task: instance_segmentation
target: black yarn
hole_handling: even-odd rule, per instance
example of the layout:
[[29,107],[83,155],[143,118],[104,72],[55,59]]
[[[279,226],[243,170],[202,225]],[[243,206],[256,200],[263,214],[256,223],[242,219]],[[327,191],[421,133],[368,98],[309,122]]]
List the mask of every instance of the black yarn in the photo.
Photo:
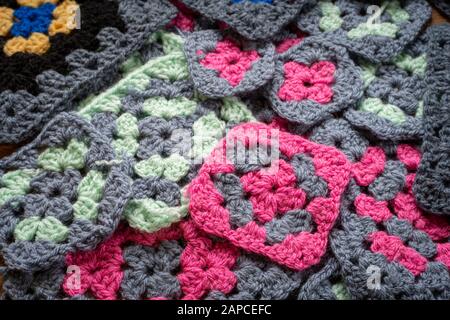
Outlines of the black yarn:
[[[0,78],[0,91],[7,90],[15,92],[19,90],[25,90],[34,95],[39,94],[39,87],[35,79],[37,75],[47,70],[53,70],[63,75],[67,75],[70,71],[70,67],[66,62],[65,57],[76,49],[84,49],[90,51],[96,51],[99,46],[99,42],[96,38],[97,34],[105,27],[114,27],[124,32],[126,28],[118,12],[118,3],[114,1],[102,0],[93,1],[89,0],[76,0],[80,6],[81,16],[81,29],[74,29],[69,35],[59,34],[53,37],[50,37],[51,47],[45,54],[41,55],[18,53],[9,57],[4,54],[2,50],[5,43],[8,39],[0,36],[0,68],[2,75]],[[18,4],[13,0],[4,0],[0,2],[2,6],[15,8]]]

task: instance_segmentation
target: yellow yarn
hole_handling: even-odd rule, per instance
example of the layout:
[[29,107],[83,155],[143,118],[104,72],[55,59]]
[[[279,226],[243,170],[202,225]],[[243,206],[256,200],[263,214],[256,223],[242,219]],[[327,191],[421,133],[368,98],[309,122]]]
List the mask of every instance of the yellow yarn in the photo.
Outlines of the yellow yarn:
[[17,0],[17,3],[21,6],[26,6],[35,8],[45,3],[50,3],[55,4],[60,0]]
[[50,43],[49,38],[45,34],[39,33],[34,33],[27,39],[20,37],[16,37],[11,39],[7,41],[4,47],[4,53],[8,56],[21,52],[22,53],[28,53],[40,55],[44,54],[50,47]]
[[5,7],[0,7],[0,36],[6,36],[9,32],[13,24],[13,10],[9,8]]
[[66,0],[58,6],[53,12],[54,19],[49,27],[49,35],[52,36],[56,35],[58,33],[69,34],[72,30],[76,28],[76,22],[75,20],[76,12],[80,6],[73,0]]

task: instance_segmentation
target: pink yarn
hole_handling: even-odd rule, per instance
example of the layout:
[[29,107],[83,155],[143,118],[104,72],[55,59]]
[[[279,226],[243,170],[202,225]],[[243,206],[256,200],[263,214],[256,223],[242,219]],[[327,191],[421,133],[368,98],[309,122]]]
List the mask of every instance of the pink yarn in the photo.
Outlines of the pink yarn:
[[171,3],[175,5],[179,11],[176,16],[168,25],[168,27],[176,27],[185,32],[190,32],[194,31],[195,25],[194,12],[188,8],[184,4],[177,0],[171,0]]
[[[408,221],[415,228],[424,232],[436,243],[438,253],[432,261],[440,261],[450,267],[450,247],[446,242],[450,235],[450,225],[444,217],[428,214],[422,211],[418,206],[413,194],[412,187],[415,178],[415,174],[420,162],[421,154],[414,146],[402,144],[397,147],[397,158],[404,164],[408,171],[403,190],[396,195],[392,201],[379,201],[364,193],[359,194],[355,199],[354,203],[357,215],[367,216],[377,223],[383,223],[395,215],[400,219]],[[415,275],[420,275],[426,268],[428,260],[413,249],[406,246],[398,237],[389,235],[383,231],[373,233],[369,238],[372,242],[371,251],[384,254],[389,261],[396,261],[403,265]],[[360,162],[354,163],[352,167],[353,176],[357,184],[363,187],[367,187],[384,172],[386,161],[386,156],[383,149],[378,147],[369,147]]]
[[412,248],[406,247],[403,243],[401,239],[395,236],[391,236],[383,231],[379,231],[371,234],[368,239],[372,242],[370,249],[374,252],[383,254],[389,261],[395,261],[399,263],[409,270],[413,274],[417,276],[426,270],[427,264],[427,259],[425,258]]
[[283,40],[275,43],[276,45],[276,52],[279,54],[283,53],[290,49],[292,47],[300,43],[304,40],[307,35],[307,34],[303,32],[296,28],[292,28],[291,32],[295,33],[295,36]]
[[[200,62],[205,67],[209,69],[216,70],[219,74],[220,77],[226,79],[231,86],[235,87],[241,82],[247,72],[251,67],[254,61],[260,58],[258,52],[254,50],[246,51],[241,50],[235,42],[229,39],[218,42],[215,50],[207,54]],[[198,52],[200,55],[202,52]]]
[[250,196],[250,200],[253,207],[253,211],[259,222],[264,223],[271,221],[275,217],[277,213],[284,213],[291,210],[303,208],[306,200],[306,195],[304,191],[296,188],[296,178],[292,167],[281,159],[278,163],[278,169],[275,174],[262,171],[255,172],[251,172],[241,177],[241,182],[244,189]]
[[[299,136],[276,130],[271,126],[258,123],[248,123],[233,128],[228,134],[226,138],[222,140],[202,167],[198,175],[189,186],[188,193],[190,197],[190,212],[192,218],[199,227],[207,233],[229,240],[232,244],[245,250],[262,255],[278,263],[296,270],[303,270],[314,264],[318,263],[326,250],[329,233],[339,213],[340,200],[350,178],[350,164],[345,156],[341,152],[334,148],[313,143]],[[249,173],[242,176],[241,181],[244,187],[249,191],[255,214],[260,221],[268,221],[274,214],[274,210],[284,212],[293,208],[305,208],[311,215],[317,227],[314,232],[303,232],[287,235],[282,242],[271,245],[266,244],[265,227],[255,221],[251,221],[241,228],[233,229],[230,224],[230,213],[223,205],[223,197],[214,185],[213,174],[235,172],[234,165],[227,161],[220,161],[226,158],[226,145],[232,141],[238,141],[248,146],[251,140],[261,145],[271,146],[271,138],[274,134],[279,137],[279,152],[289,159],[298,154],[306,153],[312,158],[316,175],[325,180],[328,185],[328,197],[319,197],[311,199],[306,203],[304,190],[294,187],[294,178],[292,169],[289,164],[283,161],[279,161],[279,172],[265,173]]]
[[215,242],[207,237],[204,233],[197,228],[191,220],[182,223],[183,235],[186,242],[186,247],[181,256],[181,271],[178,277],[182,290],[185,295],[183,299],[192,300],[200,299],[211,291],[219,291],[226,294],[232,291],[236,284],[237,280],[235,275],[231,270],[235,264],[238,256],[238,250],[228,243],[222,242]]
[[450,243],[442,243],[438,244],[437,245],[437,255],[435,260],[438,261],[442,262],[445,265],[450,269]]
[[280,54],[285,52],[292,47],[300,43],[304,39],[303,35],[302,37],[296,38],[289,38],[284,40],[280,43],[278,44],[276,48],[276,52]]
[[321,104],[329,103],[333,97],[332,85],[334,81],[335,65],[328,61],[320,61],[315,63],[310,67],[304,64],[292,61],[284,64],[284,70],[285,80],[278,92],[279,98],[284,101],[301,101],[307,99],[315,101]]
[[386,157],[384,152],[381,148],[377,147],[369,147],[364,155],[361,160],[357,163],[353,164],[352,172],[357,183],[362,186],[367,186],[371,184],[376,178],[379,175],[383,172],[386,160]]
[[66,275],[62,285],[64,292],[70,296],[74,296],[89,293],[93,295],[96,299],[105,300],[114,300],[118,298],[117,293],[120,288],[123,277],[123,272],[122,267],[124,263],[122,247],[127,243],[131,242],[144,245],[154,246],[165,240],[175,240],[180,238],[181,234],[178,225],[173,225],[172,227],[164,229],[152,234],[146,233],[141,233],[133,229],[122,226],[114,233],[112,237],[99,245],[94,251],[82,251],[68,254],[66,258],[66,265],[77,265],[80,269],[80,288],[75,288],[71,285],[73,282],[72,275]]
[[385,201],[379,201],[363,193],[358,195],[354,202],[357,214],[364,216],[368,216],[372,218],[375,222],[379,223],[387,220],[392,217],[392,215],[388,207],[388,203]]

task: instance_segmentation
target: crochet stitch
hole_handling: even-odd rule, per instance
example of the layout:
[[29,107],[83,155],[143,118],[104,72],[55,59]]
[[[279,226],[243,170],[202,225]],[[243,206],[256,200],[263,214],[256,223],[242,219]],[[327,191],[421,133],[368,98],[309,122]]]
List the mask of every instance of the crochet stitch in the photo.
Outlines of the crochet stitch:
[[397,141],[420,138],[423,134],[422,116],[423,112],[423,98],[426,87],[425,71],[427,64],[427,56],[426,51],[429,35],[425,33],[398,56],[389,63],[372,64],[360,59],[359,63],[361,67],[365,84],[363,96],[355,108],[349,108],[344,115],[353,125],[364,130],[368,130],[380,139]]
[[272,44],[254,44],[244,42],[235,37],[225,36],[218,32],[212,31],[202,31],[193,33],[187,38],[184,48],[189,64],[189,70],[197,90],[208,97],[219,97],[230,96],[255,90],[263,86],[272,78],[274,70],[274,56],[275,52]]
[[129,169],[127,163],[120,165],[103,165],[114,158],[113,150],[88,122],[72,114],[63,113],[48,124],[44,131],[32,142],[10,157],[0,160],[1,183],[0,218],[0,248],[6,265],[11,268],[30,272],[44,269],[61,261],[66,253],[78,249],[91,249],[114,231],[119,221],[130,192],[130,180],[127,174]]
[[418,33],[430,16],[427,2],[406,0],[365,2],[356,0],[229,0],[225,1],[157,0],[0,0],[0,65],[6,76],[0,79],[0,142],[27,139],[13,154],[0,160],[0,299],[54,300],[247,300],[450,299],[450,247],[448,123],[450,82],[449,25],[435,26]]
[[[229,244],[209,238],[195,226],[193,222],[189,220],[151,234],[139,232],[122,225],[112,237],[91,251],[71,253],[67,255],[65,265],[59,265],[47,270],[27,274],[11,270],[6,272],[4,299],[99,299],[104,300],[127,299],[149,299],[153,300],[170,299],[264,299],[309,299],[313,298],[328,299],[348,298],[345,287],[338,280],[337,265],[334,259],[327,258],[320,265],[305,273],[293,271],[257,256],[246,254]],[[74,274],[65,271],[77,266],[77,279]]]
[[281,29],[295,18],[302,8],[306,1],[302,0],[293,0],[289,1],[285,0],[257,1],[252,1],[244,0],[236,2],[217,0],[182,0],[186,5],[212,19],[222,21],[239,33],[250,40],[260,40],[270,38],[279,32]]
[[[48,52],[41,56],[25,54],[15,54],[10,57],[0,54],[0,68],[9,74],[0,83],[0,111],[7,116],[0,119],[0,143],[16,143],[32,137],[56,114],[72,107],[75,100],[95,91],[111,81],[116,73],[117,68],[130,54],[143,45],[149,34],[167,23],[175,16],[176,10],[164,0],[157,0],[146,3],[134,0],[127,0],[118,2],[110,1],[102,5],[102,1],[98,2],[80,0],[76,2],[80,5],[82,29],[72,31],[69,35],[61,34],[56,35]],[[30,65],[24,73],[23,65]],[[3,39],[0,44],[3,48]]]
[[266,87],[266,95],[270,100],[272,107],[280,117],[299,124],[304,131],[316,124],[331,117],[335,113],[350,107],[358,101],[362,94],[363,81],[359,70],[350,59],[345,49],[318,38],[308,37],[298,45],[280,55],[276,63],[275,77],[271,85]]
[[423,156],[417,174],[414,186],[414,194],[422,208],[438,214],[450,214],[450,100],[450,79],[449,75],[450,69],[450,43],[448,35],[450,31],[450,24],[430,28],[429,55],[429,63],[427,67],[426,76],[427,88],[424,99],[424,120],[425,132],[423,144]]
[[[326,249],[328,234],[338,214],[340,198],[350,178],[349,165],[344,155],[335,149],[314,144],[300,137],[283,132],[279,132],[264,124],[250,123],[234,127],[214,150],[190,185],[188,190],[190,201],[189,206],[190,214],[198,226],[207,233],[227,239],[233,244],[251,252],[265,256],[278,263],[297,270],[302,270],[319,262]],[[256,143],[263,147],[270,147],[272,138],[279,139],[279,147],[274,145],[272,152],[280,152],[282,158],[274,163],[257,149],[252,149],[252,145]],[[235,143],[241,144],[250,153],[243,158],[241,152],[233,156],[228,155],[233,149]],[[246,144],[253,140],[251,145]]]
[[[337,228],[331,232],[331,247],[342,268],[342,274],[349,292],[354,299],[448,299],[450,286],[448,246],[450,231],[449,221],[441,217],[434,216],[419,209],[412,194],[412,186],[420,160],[420,151],[414,146],[407,144],[373,144],[362,135],[353,130],[345,120],[330,120],[312,133],[311,139],[330,145],[339,145],[353,162],[352,178],[341,209],[341,218]],[[369,286],[373,281],[371,277],[378,269],[381,273],[376,288]]]
[[[388,1],[382,2],[376,14],[369,16],[367,10],[370,4],[361,1],[345,0],[330,1],[320,0],[316,3],[310,4],[300,14],[297,23],[299,28],[314,35],[321,34],[334,43],[344,46],[350,51],[367,59],[374,63],[390,61],[402,51],[408,43],[412,42],[423,26],[429,19],[431,15],[431,8],[425,0],[415,1],[408,0],[404,1]],[[380,22],[373,20],[381,12]]]
[[192,180],[205,156],[210,152],[220,138],[224,136],[226,126],[253,119],[246,107],[235,99],[217,101],[197,98],[188,80],[187,63],[182,51],[183,42],[180,37],[170,33],[158,33],[153,37],[154,42],[161,41],[163,54],[144,63],[134,61],[133,68],[117,83],[97,97],[91,98],[79,107],[78,113],[89,120],[109,141],[119,157],[124,156],[132,159],[133,178],[132,197],[124,212],[124,216],[132,227],[149,232],[156,231],[182,219],[188,213],[182,188]]

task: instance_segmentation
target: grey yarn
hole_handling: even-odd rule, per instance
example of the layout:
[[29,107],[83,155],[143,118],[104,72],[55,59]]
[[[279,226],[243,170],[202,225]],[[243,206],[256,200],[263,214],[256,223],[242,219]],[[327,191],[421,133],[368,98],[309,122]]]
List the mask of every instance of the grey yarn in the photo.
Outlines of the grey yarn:
[[230,294],[226,294],[216,291],[211,291],[205,299],[222,300],[281,300],[291,298],[296,298],[296,293],[302,283],[302,274],[285,268],[271,262],[267,261],[260,257],[251,255],[241,255],[233,268],[233,272],[237,278],[237,283],[234,291]]
[[446,24],[430,27],[429,58],[429,62],[426,73],[427,90],[424,99],[424,117],[425,133],[422,147],[423,154],[416,178],[413,190],[416,198],[422,208],[437,214],[450,214],[450,36],[450,24]]
[[[52,117],[60,112],[72,109],[76,99],[99,90],[115,76],[118,66],[128,58],[133,52],[142,47],[149,35],[168,23],[176,14],[176,9],[166,0],[141,1],[137,0],[120,0],[119,5],[119,13],[125,24],[128,31],[124,34],[114,28],[105,28],[98,35],[101,51],[91,52],[81,49],[73,51],[66,59],[72,70],[69,74],[64,76],[51,70],[46,71],[37,76],[36,80],[40,87],[40,94],[36,96],[24,91],[13,92],[7,91],[0,92],[0,114],[7,114],[6,110],[14,109],[14,115],[0,118],[0,143],[17,143],[35,136]],[[95,61],[95,70],[91,67]]]
[[430,36],[428,31],[410,45],[398,56],[389,62],[377,64],[371,64],[360,59],[359,62],[374,68],[375,72],[374,77],[369,83],[366,83],[363,96],[359,103],[363,103],[364,99],[373,98],[379,99],[384,103],[397,107],[404,114],[405,120],[401,123],[395,122],[388,118],[373,112],[363,111],[358,108],[351,108],[345,112],[344,117],[350,121],[356,127],[369,131],[379,138],[384,140],[397,141],[421,138],[424,132],[422,116],[418,112],[423,99],[426,87],[426,82],[425,75],[414,70],[410,70],[401,67],[398,63],[399,59],[406,55],[415,58],[420,58],[427,54],[427,47]]
[[[450,276],[447,267],[440,262],[428,262],[427,268],[423,273],[416,277],[404,267],[396,262],[389,262],[385,256],[371,251],[367,249],[367,236],[371,233],[379,230],[374,221],[367,217],[360,217],[349,208],[351,200],[356,194],[351,192],[343,205],[341,212],[341,226],[336,228],[331,235],[331,247],[334,254],[342,268],[342,275],[345,280],[346,286],[352,297],[356,299],[428,299],[439,299],[446,300],[450,299]],[[387,231],[393,235],[401,237],[403,241],[423,255],[428,257],[435,256],[435,245],[424,232],[412,230],[411,225],[405,220],[401,220],[393,217],[384,224]],[[368,283],[372,283],[370,277],[371,273],[369,268],[374,266],[380,270],[380,285],[379,289],[369,288]],[[405,234],[405,227],[410,231]],[[350,189],[357,190],[357,188],[350,187]]]
[[313,141],[322,144],[338,148],[340,150],[353,162],[358,161],[364,154],[369,144],[369,141],[353,129],[349,123],[344,119],[331,119],[316,127],[312,131],[310,138]]
[[[189,64],[190,74],[197,90],[206,96],[215,98],[236,95],[253,91],[263,86],[272,78],[274,71],[274,57],[275,53],[273,44],[267,43],[261,43],[244,41],[238,37],[230,35],[224,36],[219,32],[210,30],[191,33],[186,39],[184,46],[185,53]],[[249,49],[256,50],[260,56],[252,65],[238,85],[234,87],[225,79],[220,77],[216,70],[209,69],[201,65],[200,62],[208,53],[215,50],[217,43],[226,39],[230,39],[243,46],[243,50]]]
[[[275,66],[275,76],[273,82],[266,87],[266,95],[269,99],[273,109],[280,117],[296,123],[303,133],[314,125],[332,117],[334,113],[347,109],[356,103],[362,95],[363,82],[359,69],[349,57],[345,48],[338,46],[319,37],[309,37],[304,40],[298,45],[292,48],[283,54],[280,54]],[[284,73],[284,64],[292,61],[309,66],[321,60],[331,61],[336,67],[332,88],[333,92],[333,98],[331,102],[325,104],[321,104],[312,100],[292,101],[283,101],[278,97],[278,92],[285,80]]]
[[187,6],[197,11],[211,19],[219,20],[224,22],[240,34],[251,40],[261,40],[271,38],[296,17],[304,5],[308,1],[302,0],[273,0],[272,4],[262,3],[254,3],[250,1],[244,0],[238,3],[232,3],[231,1],[213,0],[182,0]]
[[[66,253],[77,250],[88,250],[93,248],[99,243],[112,234],[119,222],[122,211],[129,197],[131,184],[129,176],[129,165],[128,160],[119,165],[106,165],[100,162],[113,160],[114,154],[112,148],[98,132],[85,120],[71,113],[61,113],[45,127],[43,131],[34,141],[11,156],[0,160],[0,171],[5,173],[10,170],[28,168],[37,168],[38,150],[47,147],[54,147],[63,146],[72,138],[78,138],[89,142],[89,149],[85,161],[85,171],[96,170],[107,174],[102,196],[102,200],[97,204],[98,215],[95,220],[79,219],[74,219],[72,205],[77,198],[77,187],[82,177],[82,172],[70,169],[60,173],[48,171],[43,171],[31,180],[30,185],[31,193],[9,199],[0,209],[0,248],[6,264],[9,268],[30,272],[41,270],[63,260]],[[31,241],[16,241],[13,236],[14,230],[18,223],[25,218],[34,217],[50,217],[54,217],[69,228],[69,235],[65,242],[59,243],[41,240]]]
[[2,300],[49,300],[62,299],[64,295],[61,291],[61,285],[63,281],[65,273],[65,268],[63,263],[55,265],[50,269],[30,273],[17,270],[7,270],[4,275],[3,292],[0,298]]
[[333,286],[340,280],[340,267],[337,260],[329,252],[328,255],[322,259],[320,263],[307,272],[307,280],[303,283],[298,296],[298,300],[336,300],[340,298],[336,296]]
[[176,272],[179,267],[180,259],[182,248],[177,241],[163,241],[155,248],[138,245],[129,246],[124,249],[123,256],[127,267],[124,270],[124,275],[121,284],[120,293],[122,298],[131,300],[164,297],[164,298],[175,299],[181,297],[181,290],[179,282],[176,276]]
[[[431,18],[431,9],[428,3],[424,0],[415,1],[409,0],[401,1],[402,8],[407,11],[410,17],[407,21],[399,23],[394,23],[400,28],[395,39],[389,37],[368,35],[358,39],[352,39],[347,36],[347,32],[361,24],[366,22],[369,17],[366,12],[368,7],[371,3],[361,1],[345,0],[338,0],[331,2],[339,7],[343,21],[341,27],[333,31],[323,32],[320,28],[320,20],[322,16],[322,12],[319,3],[315,4],[311,4],[304,8],[298,18],[297,24],[300,29],[308,32],[313,35],[323,34],[328,39],[339,45],[345,46],[348,50],[373,62],[385,62],[389,61],[400,53],[409,43],[413,41],[424,25]],[[386,12],[381,15],[381,22],[387,22],[391,21],[390,15]]]
[[[230,214],[230,224],[233,229],[243,227],[255,219],[251,202],[248,200],[241,184],[239,176],[231,174],[218,174],[214,176],[214,182],[215,186],[222,196],[224,202],[224,206]],[[316,229],[316,224],[308,211],[304,210],[292,210],[283,214],[264,224],[266,239],[266,244],[271,245],[282,242],[288,235],[297,234],[301,232],[311,232]],[[297,179],[297,187],[303,189],[307,194],[307,198],[328,196],[328,185],[324,180],[314,174],[314,167],[311,158],[304,154],[299,154],[292,157],[291,164]],[[236,166],[236,170],[241,174],[259,170],[263,168],[265,163],[264,159],[253,158],[260,161],[258,165],[254,161],[250,164]]]

